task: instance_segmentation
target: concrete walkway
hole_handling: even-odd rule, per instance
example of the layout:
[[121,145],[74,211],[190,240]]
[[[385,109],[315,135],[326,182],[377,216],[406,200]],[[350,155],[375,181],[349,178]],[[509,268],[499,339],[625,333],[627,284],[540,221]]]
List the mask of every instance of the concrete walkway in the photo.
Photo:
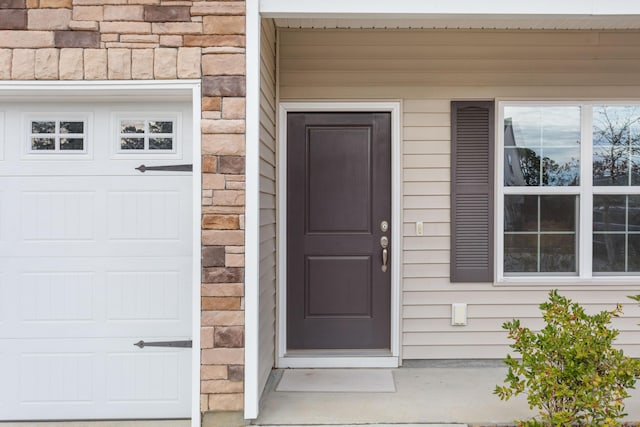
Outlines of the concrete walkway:
[[[504,402],[492,393],[497,384],[502,384],[507,370],[501,361],[425,361],[417,362],[405,361],[405,367],[392,370],[397,392],[389,393],[359,393],[280,392],[274,390],[283,371],[273,371],[262,402],[260,416],[253,424],[259,426],[311,426],[315,425],[352,426],[372,425],[382,427],[390,424],[394,427],[435,426],[488,426],[513,424],[515,419],[527,419],[535,414],[529,409],[524,396]],[[636,391],[632,397],[626,401],[627,420],[640,420],[640,394]]]
[[190,420],[166,420],[136,421],[132,420],[130,421],[69,421],[47,422],[26,421],[16,422],[0,422],[0,427],[192,427]]

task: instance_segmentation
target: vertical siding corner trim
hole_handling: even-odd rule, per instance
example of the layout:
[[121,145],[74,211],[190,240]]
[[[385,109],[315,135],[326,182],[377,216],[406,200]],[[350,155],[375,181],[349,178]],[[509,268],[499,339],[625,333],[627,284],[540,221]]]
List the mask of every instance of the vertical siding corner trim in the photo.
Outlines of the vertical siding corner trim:
[[452,192],[451,197],[451,282],[492,282],[494,278],[493,264],[494,238],[494,187],[493,182],[494,172],[494,101],[452,101],[451,106],[451,138],[452,142],[451,171]]

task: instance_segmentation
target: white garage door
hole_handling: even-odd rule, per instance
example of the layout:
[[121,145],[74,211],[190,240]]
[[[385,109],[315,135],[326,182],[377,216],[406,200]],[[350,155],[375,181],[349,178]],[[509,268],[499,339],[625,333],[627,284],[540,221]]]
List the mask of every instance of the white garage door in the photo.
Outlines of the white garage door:
[[143,163],[146,167],[191,164],[191,106],[185,103],[148,103],[17,103],[0,105],[0,203],[0,420],[72,419],[185,418],[190,417],[191,348],[133,346],[137,341],[158,342],[191,340],[192,172],[171,170],[135,170]]

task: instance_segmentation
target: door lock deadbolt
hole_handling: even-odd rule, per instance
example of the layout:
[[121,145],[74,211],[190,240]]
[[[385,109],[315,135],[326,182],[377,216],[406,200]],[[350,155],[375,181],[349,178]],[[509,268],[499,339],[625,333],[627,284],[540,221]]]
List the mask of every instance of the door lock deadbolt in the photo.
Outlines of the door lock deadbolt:
[[380,229],[383,233],[388,231],[389,227],[389,225],[387,221],[382,221],[380,224]]

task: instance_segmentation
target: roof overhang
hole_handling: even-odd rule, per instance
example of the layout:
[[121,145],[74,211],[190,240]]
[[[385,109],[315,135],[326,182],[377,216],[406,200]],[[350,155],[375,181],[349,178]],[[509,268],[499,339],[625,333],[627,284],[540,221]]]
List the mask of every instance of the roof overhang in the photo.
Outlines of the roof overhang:
[[640,2],[625,0],[489,0],[482,1],[472,0],[326,0],[319,1],[304,0],[260,0],[260,13],[263,17],[275,19],[278,26],[301,28],[450,28],[469,29],[480,28],[503,29],[596,29],[629,30],[640,29]]

